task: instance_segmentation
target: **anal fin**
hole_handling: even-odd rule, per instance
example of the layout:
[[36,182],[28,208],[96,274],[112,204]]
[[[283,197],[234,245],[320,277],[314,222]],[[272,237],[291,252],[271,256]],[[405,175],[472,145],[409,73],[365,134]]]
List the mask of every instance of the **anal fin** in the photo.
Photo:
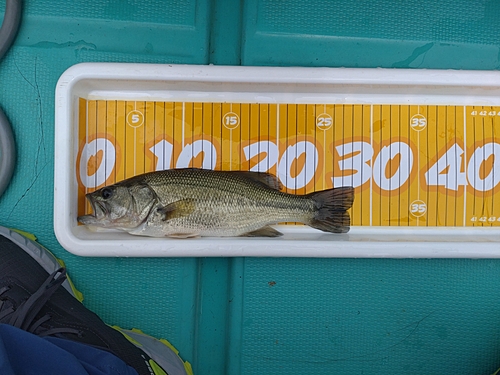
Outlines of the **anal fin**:
[[173,238],[180,239],[192,238],[199,237],[199,234],[197,233],[175,233],[167,235],[167,237]]
[[282,233],[273,228],[269,226],[265,226],[257,230],[246,233],[241,235],[243,237],[279,237],[283,235]]

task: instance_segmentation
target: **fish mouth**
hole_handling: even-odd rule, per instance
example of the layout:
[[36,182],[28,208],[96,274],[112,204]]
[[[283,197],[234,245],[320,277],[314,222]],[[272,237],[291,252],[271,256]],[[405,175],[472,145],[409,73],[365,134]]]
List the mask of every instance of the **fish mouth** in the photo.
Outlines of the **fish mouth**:
[[106,206],[104,203],[97,201],[95,201],[91,203],[94,213],[95,218],[104,217],[108,214],[108,211]]
[[108,209],[104,203],[93,199],[87,195],[87,198],[92,207],[93,213],[91,214],[84,215],[77,217],[77,221],[83,224],[88,225],[96,225],[100,223],[104,219],[105,219],[108,213]]

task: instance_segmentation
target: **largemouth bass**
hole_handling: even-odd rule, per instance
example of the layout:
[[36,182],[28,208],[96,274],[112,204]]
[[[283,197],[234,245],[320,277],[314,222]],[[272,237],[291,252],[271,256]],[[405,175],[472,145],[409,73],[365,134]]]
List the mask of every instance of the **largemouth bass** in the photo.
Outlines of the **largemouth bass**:
[[331,189],[304,195],[294,195],[279,191],[281,186],[277,178],[269,173],[238,171],[218,171],[190,168],[145,173],[102,188],[86,195],[93,209],[93,214],[77,217],[80,223],[90,226],[119,229],[131,234],[155,237],[174,237],[183,238],[199,236],[257,236],[276,237],[282,234],[268,225],[284,222],[300,222],[320,230],[333,233],[345,233],[349,231],[350,219],[347,211],[353,204],[354,190],[351,186]]

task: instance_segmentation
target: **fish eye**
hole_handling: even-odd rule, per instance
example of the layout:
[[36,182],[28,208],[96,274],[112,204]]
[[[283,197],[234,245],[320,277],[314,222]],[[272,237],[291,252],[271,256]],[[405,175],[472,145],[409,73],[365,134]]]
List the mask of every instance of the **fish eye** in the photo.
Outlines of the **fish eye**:
[[113,194],[113,190],[111,188],[107,187],[106,187],[102,189],[101,193],[101,197],[106,200],[107,199],[109,199]]

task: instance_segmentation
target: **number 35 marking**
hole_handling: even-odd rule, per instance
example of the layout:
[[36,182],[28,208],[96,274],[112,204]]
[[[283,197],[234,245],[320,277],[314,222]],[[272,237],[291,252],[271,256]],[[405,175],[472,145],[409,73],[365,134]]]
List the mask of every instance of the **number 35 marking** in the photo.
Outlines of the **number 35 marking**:
[[426,203],[420,200],[414,200],[410,205],[410,211],[412,215],[416,217],[420,217],[424,215],[425,214],[427,210],[427,206]]

